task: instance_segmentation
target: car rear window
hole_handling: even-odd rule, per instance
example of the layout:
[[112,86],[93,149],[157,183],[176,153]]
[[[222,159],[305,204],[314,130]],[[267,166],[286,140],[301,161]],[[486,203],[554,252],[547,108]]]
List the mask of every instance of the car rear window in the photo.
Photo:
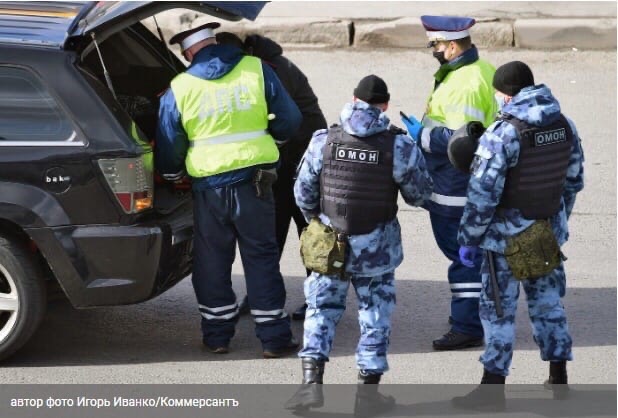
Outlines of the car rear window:
[[76,133],[70,120],[54,98],[36,75],[25,69],[16,67],[0,66],[0,140],[5,141],[36,142],[68,142],[75,141]]

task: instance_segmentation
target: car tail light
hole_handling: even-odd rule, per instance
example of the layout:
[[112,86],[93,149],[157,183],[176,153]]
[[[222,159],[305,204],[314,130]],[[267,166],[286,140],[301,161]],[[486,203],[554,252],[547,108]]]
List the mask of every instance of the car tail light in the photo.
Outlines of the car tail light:
[[147,162],[152,162],[152,154],[148,154],[141,157],[133,158],[103,159],[98,160],[99,166],[109,186],[115,195],[120,205],[125,212],[129,214],[133,214],[143,211],[152,207],[153,201],[153,176],[152,169],[147,169],[147,166],[153,166]]

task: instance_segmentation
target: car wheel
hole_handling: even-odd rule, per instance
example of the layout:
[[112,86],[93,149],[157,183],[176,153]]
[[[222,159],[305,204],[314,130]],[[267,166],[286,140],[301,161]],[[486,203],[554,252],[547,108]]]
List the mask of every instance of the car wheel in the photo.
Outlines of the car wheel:
[[16,241],[0,236],[0,360],[9,356],[25,344],[37,329],[44,315],[46,304],[46,297],[45,284],[36,262],[34,254],[28,252]]

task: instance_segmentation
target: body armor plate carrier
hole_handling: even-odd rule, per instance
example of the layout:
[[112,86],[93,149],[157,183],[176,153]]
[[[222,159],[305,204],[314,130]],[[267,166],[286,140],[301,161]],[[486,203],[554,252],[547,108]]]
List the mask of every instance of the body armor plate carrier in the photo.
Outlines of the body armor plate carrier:
[[384,223],[394,219],[397,212],[397,204],[398,188],[393,179],[393,148],[396,135],[404,131],[394,127],[381,133],[366,137],[356,137],[346,133],[339,125],[329,128],[327,140],[323,150],[323,167],[320,177],[321,209],[330,219],[334,229],[345,234],[354,235],[366,234],[375,229],[379,223]]
[[565,117],[561,114],[559,119],[550,125],[542,127],[531,125],[506,113],[500,118],[514,126],[520,139],[520,152],[517,165],[508,171],[501,201],[499,206],[505,208],[518,208],[526,219],[546,219],[556,214],[559,210],[574,138],[569,124]]

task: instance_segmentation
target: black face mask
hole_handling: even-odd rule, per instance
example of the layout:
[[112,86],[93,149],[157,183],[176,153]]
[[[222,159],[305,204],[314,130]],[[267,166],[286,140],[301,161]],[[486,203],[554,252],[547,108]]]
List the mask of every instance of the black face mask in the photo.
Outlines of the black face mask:
[[434,51],[433,53],[433,57],[437,59],[439,61],[440,65],[443,65],[449,62],[445,57],[445,52],[443,51]]

